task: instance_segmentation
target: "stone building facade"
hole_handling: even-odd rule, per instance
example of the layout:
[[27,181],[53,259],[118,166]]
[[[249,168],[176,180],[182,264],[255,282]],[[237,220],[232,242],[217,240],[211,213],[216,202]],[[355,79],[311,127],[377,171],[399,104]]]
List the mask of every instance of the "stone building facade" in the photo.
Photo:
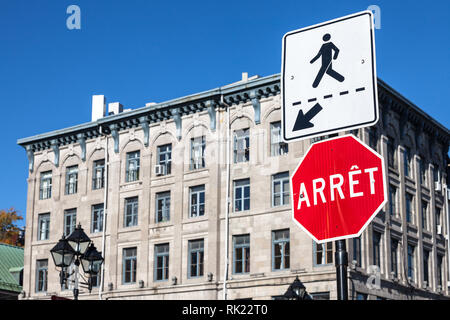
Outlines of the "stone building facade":
[[[336,276],[334,262],[334,244],[317,245],[292,222],[289,194],[289,177],[313,140],[283,144],[280,134],[280,76],[261,77],[255,77],[202,93],[126,111],[117,103],[109,104],[109,115],[97,116],[91,122],[19,140],[18,144],[25,148],[29,159],[23,299],[49,299],[51,295],[72,297],[71,290],[60,290],[59,277],[49,251],[63,235],[80,223],[100,252],[104,248],[104,273],[91,293],[82,288],[79,299],[224,299],[225,256],[228,250],[227,299],[278,299],[297,276],[314,299],[336,299]],[[354,299],[449,299],[448,227],[447,154],[450,137],[448,130],[379,79],[378,86],[381,119],[375,126],[351,132],[380,153],[386,161],[389,202],[358,239],[346,240],[349,257],[349,298]]]

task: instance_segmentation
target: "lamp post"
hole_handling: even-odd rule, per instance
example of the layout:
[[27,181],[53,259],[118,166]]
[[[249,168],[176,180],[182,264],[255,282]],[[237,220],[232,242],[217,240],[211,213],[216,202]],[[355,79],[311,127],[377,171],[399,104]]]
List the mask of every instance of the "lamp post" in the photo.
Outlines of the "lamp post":
[[306,291],[306,287],[303,284],[299,279],[297,275],[296,278],[293,283],[289,286],[287,290],[284,294],[283,297],[287,300],[309,300],[308,295]]
[[[61,289],[66,284],[69,277],[74,274],[74,287],[73,291],[74,295],[74,300],[78,300],[79,289],[79,285],[86,285],[90,293],[92,289],[92,277],[99,273],[100,267],[104,260],[100,252],[98,252],[91,240],[85,233],[80,223],[66,239],[63,235],[61,239],[50,251],[56,267],[61,268],[60,273],[60,281]],[[88,276],[88,281],[79,283],[79,267],[81,263],[83,270]],[[75,267],[74,272],[70,274],[67,272],[67,268],[73,263]]]

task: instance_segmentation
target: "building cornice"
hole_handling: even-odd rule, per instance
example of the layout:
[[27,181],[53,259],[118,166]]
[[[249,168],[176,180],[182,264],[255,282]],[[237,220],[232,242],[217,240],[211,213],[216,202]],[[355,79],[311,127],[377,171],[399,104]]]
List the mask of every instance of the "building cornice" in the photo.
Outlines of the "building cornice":
[[[85,147],[86,141],[100,136],[104,133],[117,137],[120,131],[135,127],[141,127],[144,131],[146,145],[148,145],[148,129],[150,124],[166,120],[174,120],[176,124],[178,139],[181,139],[181,117],[198,112],[207,111],[210,117],[211,131],[215,130],[215,112],[218,108],[251,102],[255,112],[255,123],[258,124],[260,119],[260,99],[280,94],[280,73],[270,76],[258,78],[244,82],[239,82],[199,93],[178,98],[114,115],[109,115],[94,121],[21,139],[16,142],[26,149],[30,158],[30,153],[47,149],[58,149],[62,146],[75,143],[80,143]],[[378,92],[381,110],[385,112],[386,108],[394,110],[401,115],[402,119],[407,120],[416,125],[436,139],[441,141],[447,147],[450,139],[449,130],[431,117],[380,79],[378,79]]]

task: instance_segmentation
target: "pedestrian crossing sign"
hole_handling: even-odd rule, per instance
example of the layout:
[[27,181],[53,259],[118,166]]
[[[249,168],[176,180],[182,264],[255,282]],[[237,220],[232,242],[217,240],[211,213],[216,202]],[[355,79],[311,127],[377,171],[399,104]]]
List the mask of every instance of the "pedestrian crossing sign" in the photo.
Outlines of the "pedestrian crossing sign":
[[289,32],[283,36],[281,83],[282,121],[283,139],[287,142],[331,134],[373,125],[378,121],[379,115],[378,108],[373,15],[371,11],[365,11]]

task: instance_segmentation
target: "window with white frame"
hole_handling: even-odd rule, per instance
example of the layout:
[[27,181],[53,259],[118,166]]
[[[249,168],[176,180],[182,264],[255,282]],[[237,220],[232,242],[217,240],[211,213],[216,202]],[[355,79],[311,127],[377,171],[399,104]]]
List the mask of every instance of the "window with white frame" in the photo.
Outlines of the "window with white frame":
[[156,221],[157,223],[170,221],[170,192],[162,192],[156,194]]
[[425,249],[423,251],[423,280],[425,285],[425,282],[427,286],[430,286],[429,275],[430,277],[430,261],[429,257],[430,255],[430,251]]
[[328,242],[320,244],[317,244],[315,241],[313,244],[314,260],[314,264],[317,266],[331,264],[333,261],[333,246],[332,242]]
[[444,274],[443,267],[443,255],[437,254],[436,266],[437,270],[437,276],[436,274],[437,280],[437,284],[440,288],[441,290],[443,287],[443,283],[444,279],[443,278]]
[[204,216],[205,212],[205,188],[204,184],[199,186],[194,186],[189,188],[189,217],[191,218],[195,217]]
[[435,220],[436,218],[435,225],[435,230],[436,234],[443,234],[442,230],[441,213],[441,209],[439,207],[435,207]]
[[249,161],[250,152],[249,154],[250,146],[249,130],[248,128],[246,129],[238,130],[234,131],[234,163],[247,162]]
[[52,171],[49,171],[41,173],[40,182],[40,194],[39,199],[42,200],[49,199],[51,198],[52,190]]
[[394,138],[390,137],[387,137],[387,148],[388,162],[388,166],[394,169],[397,169],[397,151]]
[[192,170],[201,169],[205,167],[205,151],[206,141],[204,136],[200,136],[202,137],[192,138],[191,140],[191,144],[190,165],[190,169]]
[[369,145],[373,150],[377,151],[378,136],[377,129],[378,128],[372,127],[370,128],[369,129]]
[[188,277],[190,278],[203,276],[204,272],[204,239],[198,240],[190,240],[188,243],[189,258],[188,265],[189,265],[188,270]]
[[65,195],[69,195],[77,193],[78,175],[78,166],[76,165],[77,166],[72,166],[67,168],[66,171],[66,176]]
[[38,229],[39,227],[38,234],[38,240],[47,240],[49,239],[50,225],[50,213],[46,213],[44,214],[39,214],[38,219]]
[[94,233],[101,232],[103,229],[103,215],[104,205],[102,204],[97,204],[92,206],[91,211],[92,209],[91,224],[91,232]]
[[236,212],[248,210],[250,209],[250,179],[241,179],[243,180],[238,180],[234,181],[234,211]]
[[124,227],[128,227],[137,226],[138,224],[138,197],[131,197],[125,199],[124,218]]
[[272,176],[272,206],[275,207],[289,204],[289,172],[282,172],[284,173],[279,173]]
[[171,144],[168,144],[164,145],[158,146],[157,151],[157,164],[161,166],[162,170],[162,174],[160,175],[170,175],[171,173],[171,162],[172,146]]
[[93,190],[102,189],[104,186],[105,165],[105,161],[106,160],[102,159],[100,160],[94,161],[93,166],[93,173],[92,188]]
[[277,156],[285,154],[289,153],[288,152],[288,144],[286,143],[282,140],[281,131],[281,122],[279,121],[270,124],[270,140],[271,152],[271,156]]
[[352,239],[353,243],[352,250],[353,248],[352,260],[356,262],[356,265],[360,267],[362,266],[361,259],[362,258],[361,251],[361,237],[356,237]]
[[373,255],[372,253],[373,260],[373,264],[379,267],[381,267],[381,240],[382,236],[381,233],[374,231],[373,232]]
[[154,248],[155,248],[154,271],[154,280],[157,281],[163,281],[168,280],[169,276],[169,245],[170,244],[167,243],[163,244],[156,244]]
[[282,230],[272,231],[272,270],[285,270],[290,268],[290,236],[289,229]]
[[69,209],[64,211],[64,236],[68,236],[75,230],[76,224],[76,214],[77,210],[75,209]]
[[131,152],[127,153],[126,158],[126,182],[131,182],[139,180],[140,160],[140,151],[134,151],[136,152]]

